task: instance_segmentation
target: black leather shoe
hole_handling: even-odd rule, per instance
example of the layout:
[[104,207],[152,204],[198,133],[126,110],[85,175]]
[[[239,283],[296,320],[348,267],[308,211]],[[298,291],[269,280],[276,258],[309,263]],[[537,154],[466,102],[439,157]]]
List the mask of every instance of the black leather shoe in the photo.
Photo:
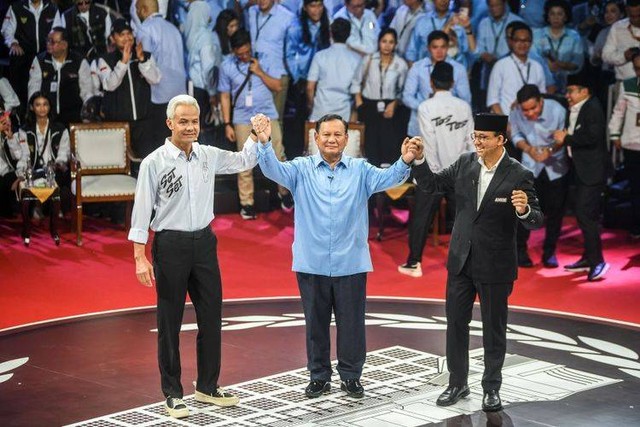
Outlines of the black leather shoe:
[[439,396],[436,402],[437,406],[449,406],[455,404],[459,400],[464,397],[468,396],[470,393],[470,391],[467,384],[462,386],[448,386],[446,390]]
[[346,392],[348,396],[355,398],[362,398],[364,395],[364,389],[360,383],[359,379],[349,379],[341,382],[341,390]]
[[489,390],[484,392],[482,404],[482,410],[486,412],[496,412],[502,410],[501,398],[500,398],[498,390]]
[[331,387],[330,382],[321,380],[312,380],[308,385],[305,390],[305,395],[310,398],[316,398],[329,391]]
[[518,262],[518,266],[524,268],[530,268],[534,265],[531,259],[526,251],[521,251],[523,252],[518,252],[517,258]]
[[575,272],[587,272],[590,270],[590,266],[587,260],[583,258],[582,258],[578,260],[578,261],[568,265],[565,265],[564,268],[566,271]]
[[559,264],[555,254],[553,254],[547,257],[543,257],[543,266],[546,268],[558,268]]
[[589,270],[588,277],[588,281],[596,281],[602,279],[610,268],[609,264],[605,262],[601,262],[594,267]]

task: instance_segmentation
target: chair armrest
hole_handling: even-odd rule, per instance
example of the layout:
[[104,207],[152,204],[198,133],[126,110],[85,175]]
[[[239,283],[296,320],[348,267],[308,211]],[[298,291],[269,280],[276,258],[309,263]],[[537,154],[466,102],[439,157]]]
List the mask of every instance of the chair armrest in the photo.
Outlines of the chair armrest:
[[79,160],[76,156],[75,153],[71,153],[70,162],[69,160],[70,166],[71,179],[75,179],[76,175],[82,174],[81,173],[81,165]]
[[127,147],[127,156],[131,162],[137,163],[141,163],[141,162],[143,159],[139,157],[137,157],[131,148],[131,147]]

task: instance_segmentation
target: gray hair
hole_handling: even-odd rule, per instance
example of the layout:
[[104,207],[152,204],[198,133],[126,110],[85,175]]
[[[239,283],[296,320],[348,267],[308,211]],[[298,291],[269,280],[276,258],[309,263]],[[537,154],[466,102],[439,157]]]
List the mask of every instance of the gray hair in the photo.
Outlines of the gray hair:
[[200,112],[200,108],[197,100],[193,97],[185,94],[181,94],[174,97],[169,101],[166,112],[167,118],[172,120],[174,118],[176,109],[180,105],[189,105],[194,106],[197,110],[199,116]]

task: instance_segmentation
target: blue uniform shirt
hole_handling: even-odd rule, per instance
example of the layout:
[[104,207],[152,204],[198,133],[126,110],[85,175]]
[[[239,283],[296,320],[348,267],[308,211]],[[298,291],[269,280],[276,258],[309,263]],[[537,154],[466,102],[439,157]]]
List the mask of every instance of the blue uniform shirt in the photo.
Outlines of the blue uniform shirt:
[[363,14],[360,19],[351,14],[344,6],[334,14],[333,19],[342,18],[348,20],[351,24],[351,31],[346,43],[348,46],[362,54],[371,54],[377,50],[378,42],[378,35],[380,31],[375,14],[370,9],[365,9]]
[[273,77],[278,78],[283,75],[287,74],[284,61],[285,54],[284,47],[287,28],[291,25],[294,16],[287,8],[275,3],[266,15],[260,11],[257,5],[252,6],[249,10],[248,15],[248,21],[247,25],[251,35],[252,46],[255,56],[259,59],[261,66],[267,66],[272,71],[268,74]]
[[[407,130],[407,134],[412,136],[419,135],[420,131],[417,118],[417,112],[419,105],[431,95],[432,91],[430,83],[430,76],[432,69],[432,62],[430,58],[425,58],[418,61],[409,69],[402,94],[402,100],[405,105],[411,109],[411,115]],[[471,95],[468,77],[466,69],[462,64],[447,57],[446,62],[452,65],[454,70],[454,84],[451,91],[453,95],[469,103],[471,102]]]
[[368,244],[369,225],[368,216],[368,199],[372,194],[402,184],[409,177],[410,167],[400,159],[387,169],[377,168],[363,160],[344,155],[333,171],[319,153],[285,162],[279,162],[270,143],[258,147],[259,164],[264,175],[291,190],[295,203],[294,218],[293,271],[335,277],[372,271],[372,265]]
[[[249,81],[242,90],[237,99],[233,112],[233,124],[250,124],[250,118],[258,113],[263,113],[271,119],[277,119],[278,115],[273,100],[273,96],[270,90],[264,83],[260,77],[252,74]],[[223,61],[220,71],[218,86],[218,92],[230,93],[232,103],[237,92],[247,76],[249,63],[240,62],[234,55],[227,55]],[[264,72],[272,77],[276,77],[271,71],[268,64],[263,64],[260,60],[260,65]],[[251,105],[247,106],[247,96],[251,97]]]
[[[544,99],[543,111],[536,121],[527,120],[519,107],[513,109],[510,114],[509,121],[511,125],[511,139],[514,146],[519,142],[524,140],[533,147],[549,147],[554,144],[553,131],[565,128],[566,110],[562,105],[552,99]],[[565,175],[569,170],[569,160],[564,145],[560,150],[556,151],[544,162],[537,162],[526,153],[522,153],[521,163],[528,169],[532,171],[535,177],[539,176],[544,168],[550,181],[552,181]]]
[[329,46],[319,46],[320,22],[314,23],[307,19],[311,38],[311,44],[304,44],[302,26],[299,19],[295,19],[287,31],[285,50],[286,63],[294,83],[301,79],[306,80],[312,60],[316,52]]
[[[429,34],[435,30],[441,30],[451,15],[449,13],[440,19],[435,11],[421,16],[416,23],[411,36],[406,50],[405,57],[408,61],[415,62],[429,56],[427,42]],[[468,43],[465,31],[461,26],[457,25],[453,27],[458,39],[458,48],[461,53],[467,53],[469,50]]]

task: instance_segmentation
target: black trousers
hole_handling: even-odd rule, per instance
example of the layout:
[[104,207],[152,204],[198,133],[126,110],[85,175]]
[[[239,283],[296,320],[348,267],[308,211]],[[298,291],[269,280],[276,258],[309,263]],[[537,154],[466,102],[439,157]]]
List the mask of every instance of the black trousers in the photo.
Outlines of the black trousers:
[[[548,258],[555,253],[557,244],[561,231],[564,214],[569,182],[569,175],[567,174],[552,181],[548,179],[547,171],[543,169],[539,176],[534,181],[534,187],[539,199],[542,212],[545,214],[545,237],[543,245],[543,260]],[[531,233],[518,221],[517,244],[519,252],[526,251],[527,247],[527,242]]]
[[337,329],[337,370],[342,380],[360,378],[366,355],[365,322],[366,284],[367,273],[360,273],[346,276],[332,277],[298,272],[296,275],[303,305],[306,327],[307,366],[311,380],[330,381],[332,372],[330,349],[330,325],[333,310]]
[[221,280],[217,256],[217,239],[209,227],[195,232],[163,231],[156,233],[152,247],[153,263],[156,282],[157,300],[158,354],[162,390],[165,396],[182,398],[181,371],[179,345],[179,334],[182,322],[185,300],[188,292],[195,309],[198,327],[197,342],[197,367],[198,373],[196,390],[206,393],[215,392],[220,372],[221,346],[221,311],[222,303]]
[[408,234],[409,254],[407,260],[407,264],[413,265],[421,261],[430,225],[433,223],[433,220],[439,209],[442,198],[446,195],[443,193],[426,193],[422,191],[416,191],[415,203],[411,217],[411,222],[409,226]]
[[630,195],[632,207],[632,217],[631,232],[640,234],[640,151],[624,149],[624,165],[627,178],[628,177],[630,188]]
[[590,266],[593,267],[604,261],[602,249],[600,220],[602,205],[603,195],[605,188],[605,184],[587,185],[580,182],[576,176],[575,212],[578,225],[581,230],[584,241],[584,247],[583,258],[587,260]]
[[0,177],[0,216],[5,217],[13,217],[18,205],[16,198],[15,192],[11,190],[11,187],[17,178],[15,172],[8,172],[8,173]]
[[482,384],[484,390],[499,390],[502,382],[502,369],[504,362],[506,350],[506,332],[508,312],[508,298],[513,288],[513,282],[495,283],[481,283],[473,279],[471,271],[471,254],[459,275],[449,274],[447,282],[446,309],[447,324],[446,343],[447,366],[450,374],[449,385],[463,385],[467,383],[469,367],[469,324],[472,318],[473,305],[477,294],[480,300],[483,329],[484,369]]
[[[392,164],[399,158],[403,132],[399,132],[400,107],[397,109],[393,118],[388,119],[383,117],[383,114],[377,110],[377,106],[378,100],[371,100],[364,98],[363,103],[358,109],[358,120],[365,123],[365,154],[368,162],[379,167],[382,163]],[[383,100],[385,106],[393,100]]]

